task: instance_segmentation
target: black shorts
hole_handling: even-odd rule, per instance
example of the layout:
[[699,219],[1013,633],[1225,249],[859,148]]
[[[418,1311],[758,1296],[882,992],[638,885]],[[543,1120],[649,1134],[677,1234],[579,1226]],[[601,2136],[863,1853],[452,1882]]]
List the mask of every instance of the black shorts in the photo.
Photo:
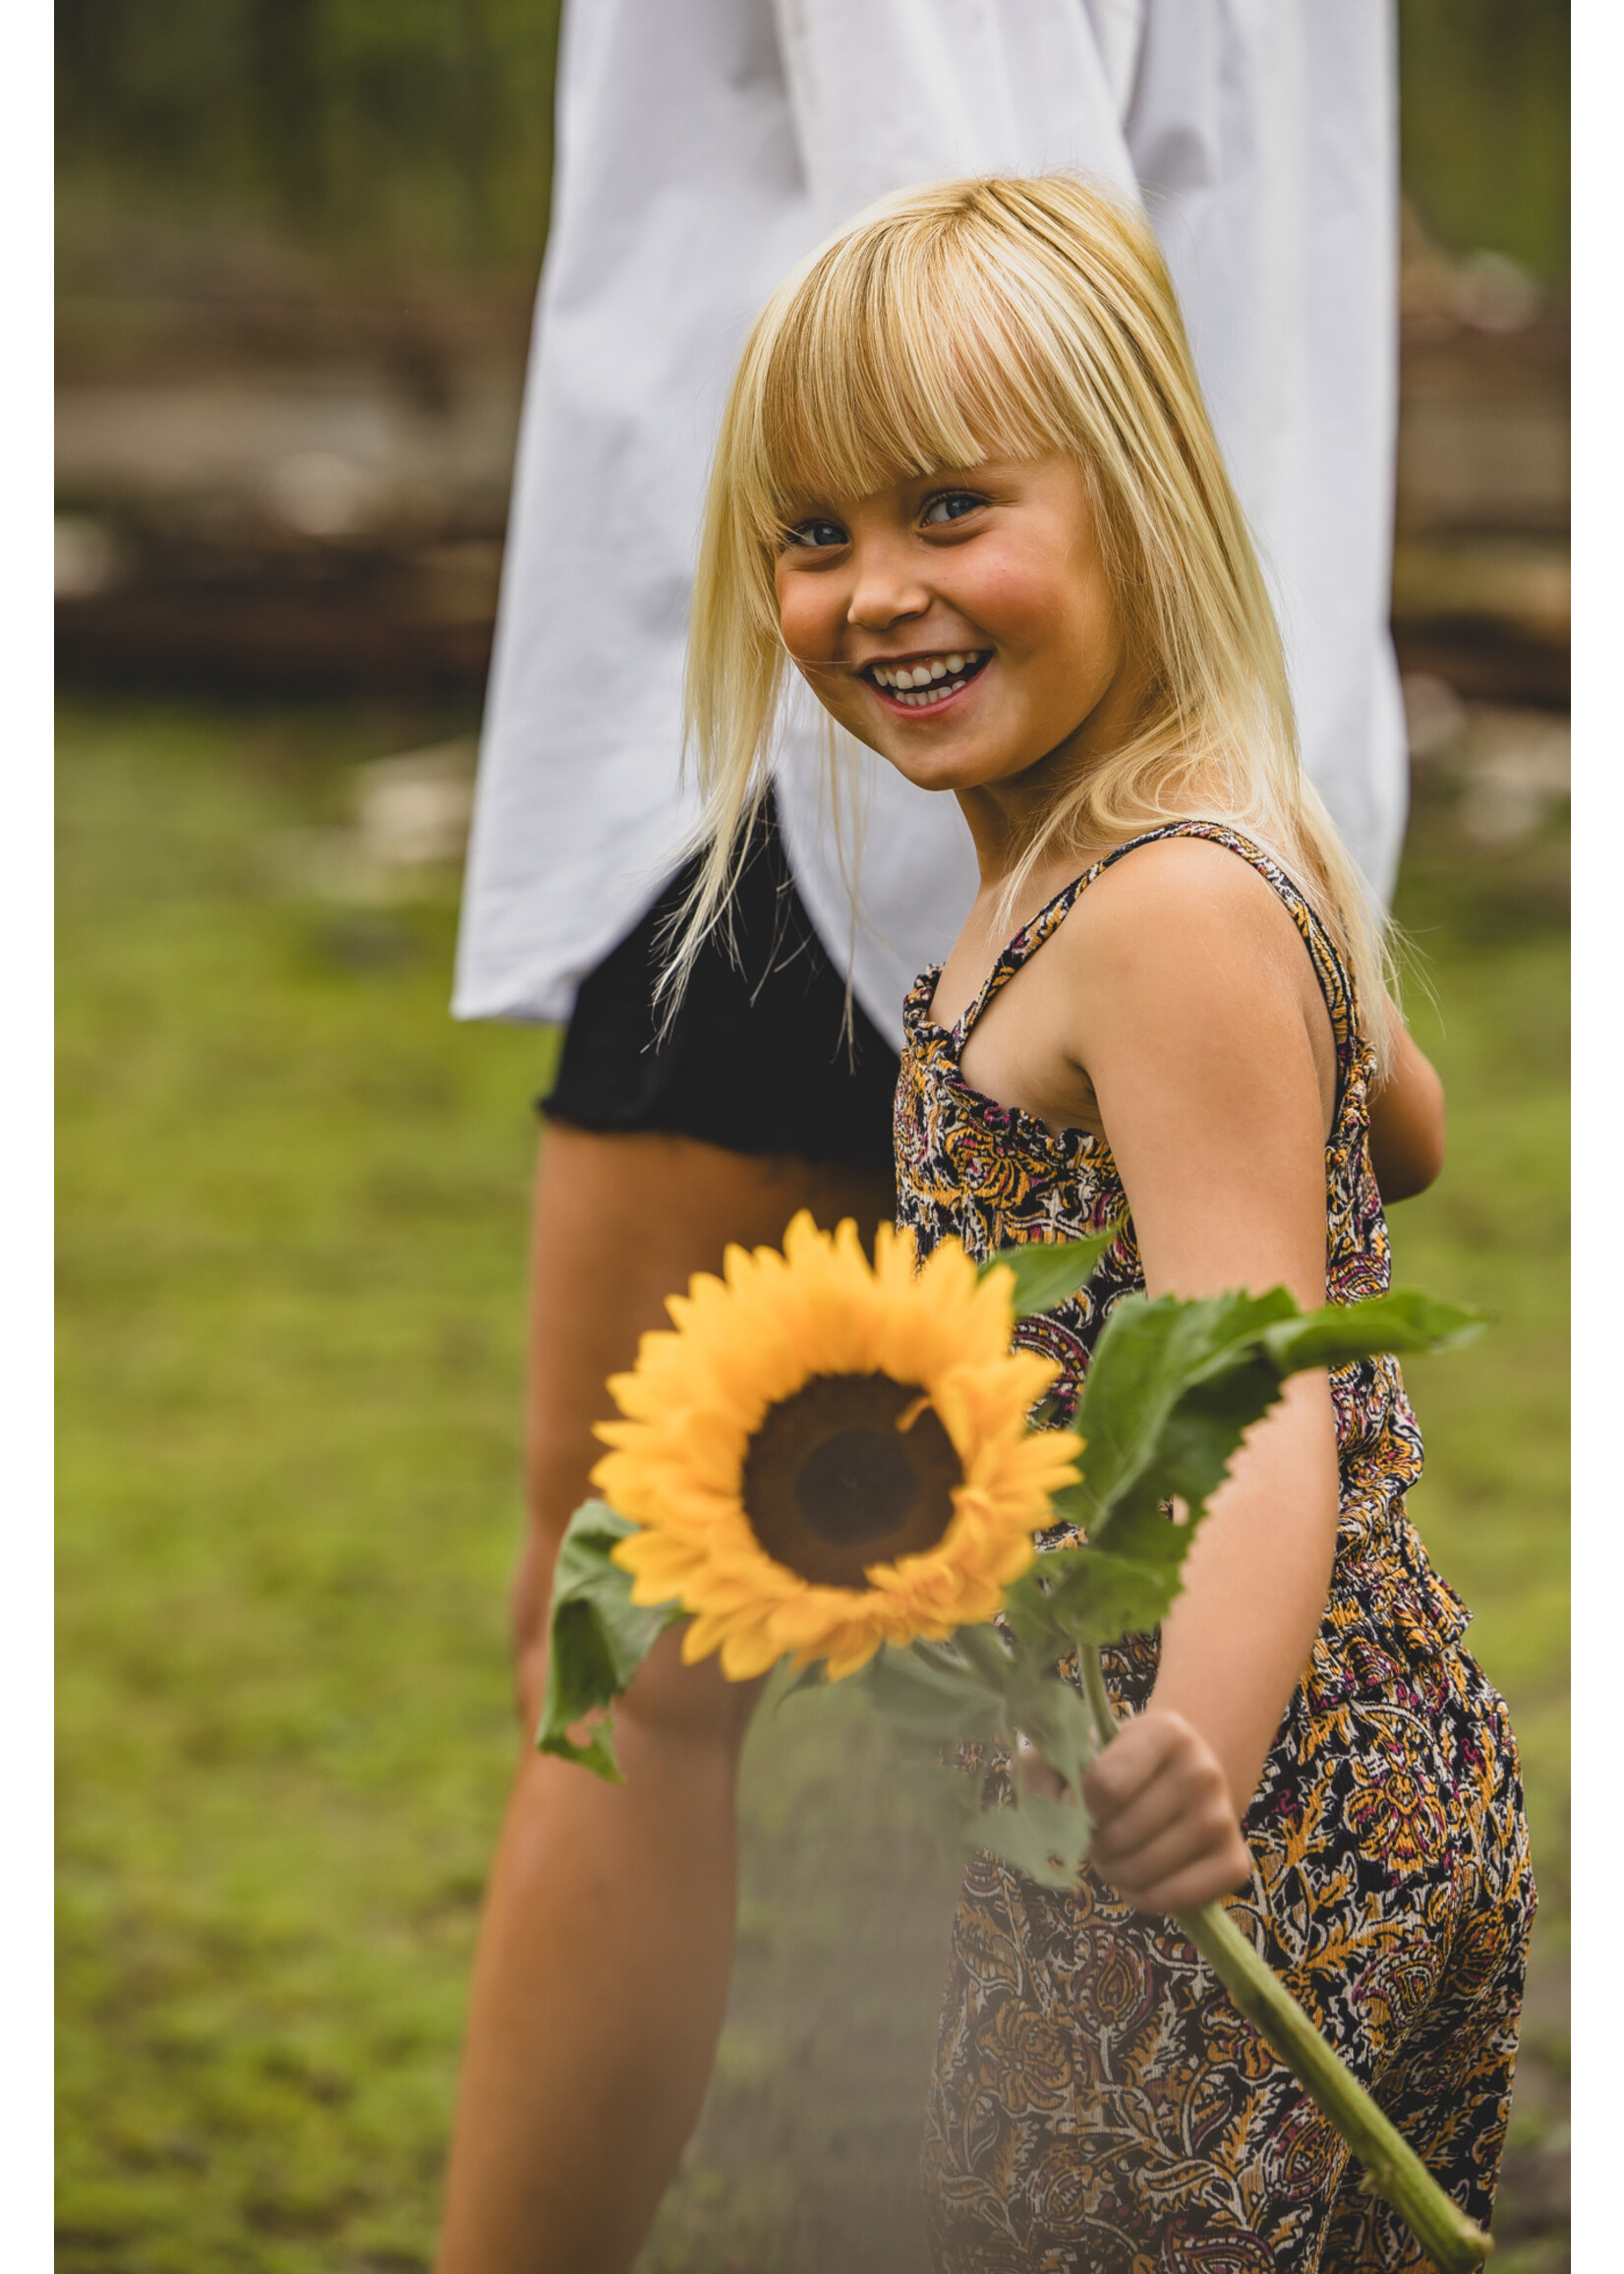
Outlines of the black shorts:
[[702,946],[668,1031],[657,1042],[652,993],[663,965],[664,929],[693,884],[694,864],[681,870],[636,926],[584,980],[567,1027],[554,1085],[539,1106],[552,1120],[592,1132],[655,1131],[685,1135],[736,1152],[891,1168],[893,1161],[892,1114],[899,1057],[853,999],[847,1031],[845,981],[827,957],[795,889],[770,801],[752,835],[732,904],[731,944],[723,925]]

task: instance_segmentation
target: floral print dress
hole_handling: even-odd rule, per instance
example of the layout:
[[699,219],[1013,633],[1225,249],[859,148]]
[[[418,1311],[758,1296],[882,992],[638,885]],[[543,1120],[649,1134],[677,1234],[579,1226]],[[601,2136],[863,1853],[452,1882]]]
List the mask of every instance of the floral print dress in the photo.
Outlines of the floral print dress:
[[[1244,1826],[1256,1868],[1230,1911],[1463,2209],[1487,2225],[1507,2115],[1534,1893],[1516,1747],[1504,1704],[1461,1642],[1468,1612],[1431,1566],[1404,1507],[1422,1450],[1396,1360],[1381,1357],[1333,1371],[1342,1506],[1328,1609]],[[1349,2274],[1353,2268],[1421,2273],[1432,2264],[1387,2205],[1365,2193],[1338,2136],[1168,1919],[1133,1911],[1089,1872],[1073,1894],[1049,1892],[985,1851],[969,1865],[957,1910],[922,2165],[937,2274]],[[976,1020],[1103,871],[1140,844],[1176,834],[1208,840],[1251,863],[1295,918],[1334,1025],[1340,1088],[1326,1157],[1328,1300],[1352,1303],[1388,1287],[1389,1240],[1367,1149],[1372,1052],[1360,1029],[1352,983],[1322,924],[1271,856],[1221,826],[1186,821],[1122,845],[1067,888],[1011,943],[955,1029],[930,1021],[935,970],[910,991],[896,1117],[899,1218],[925,1252],[952,1233],[973,1254],[1100,1231],[1125,1211],[1125,1193],[1106,1142],[1079,1129],[1057,1132],[967,1087],[958,1061]],[[1057,1399],[1067,1419],[1112,1303],[1144,1283],[1130,1220],[1083,1292],[1015,1333],[1062,1364]],[[1107,1681],[1120,1708],[1143,1708],[1157,1670],[1157,1637],[1141,1636],[1105,1655]]]

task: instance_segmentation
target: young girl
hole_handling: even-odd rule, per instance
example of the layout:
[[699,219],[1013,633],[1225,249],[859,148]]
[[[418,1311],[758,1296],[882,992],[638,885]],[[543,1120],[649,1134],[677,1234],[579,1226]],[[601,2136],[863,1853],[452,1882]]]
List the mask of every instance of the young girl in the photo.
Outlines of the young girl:
[[[1288,1286],[1304,1306],[1367,1297],[1389,1283],[1383,1203],[1428,1184],[1442,1157],[1441,1090],[1390,1004],[1379,926],[1298,758],[1280,643],[1255,556],[1211,435],[1166,271],[1145,223],[1071,177],[938,184],[879,206],[817,254],[769,305],[748,344],[720,439],[696,606],[690,688],[711,843],[675,969],[722,915],[741,842],[763,793],[786,657],[840,727],[919,785],[957,796],[979,857],[981,892],[951,956],[910,993],[896,1121],[900,1217],[925,1249],[954,1233],[975,1254],[1128,1223],[1084,1293],[1016,1333],[1060,1360],[1069,1413],[1103,1319],[1120,1295]],[[1258,1945],[1460,2204],[1487,2223],[1507,2108],[1533,1894],[1515,1747],[1503,1703],[1460,1643],[1467,1612],[1431,1568],[1404,1508],[1422,1449],[1394,1361],[1302,1378],[1250,1438],[1190,1554],[1187,1588],[1160,1631],[1107,1655],[1123,1731],[1086,1779],[1094,1860],[1073,1895],[1050,1894],[986,1854],[965,1877],[929,2113],[924,2174],[938,2268],[1081,2274],[1423,2267],[1427,2262],[1165,1914],[1228,1891]]]

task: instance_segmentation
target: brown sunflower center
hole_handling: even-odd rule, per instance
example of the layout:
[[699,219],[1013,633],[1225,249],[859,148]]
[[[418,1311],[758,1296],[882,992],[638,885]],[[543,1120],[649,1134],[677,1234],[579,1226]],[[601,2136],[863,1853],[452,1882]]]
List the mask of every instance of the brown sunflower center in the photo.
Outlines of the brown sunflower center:
[[815,1376],[793,1395],[772,1408],[750,1441],[742,1478],[743,1509],[765,1552],[814,1584],[864,1588],[865,1566],[932,1548],[943,1537],[953,1517],[952,1489],[962,1481],[961,1465],[943,1425],[918,1386],[874,1373]]

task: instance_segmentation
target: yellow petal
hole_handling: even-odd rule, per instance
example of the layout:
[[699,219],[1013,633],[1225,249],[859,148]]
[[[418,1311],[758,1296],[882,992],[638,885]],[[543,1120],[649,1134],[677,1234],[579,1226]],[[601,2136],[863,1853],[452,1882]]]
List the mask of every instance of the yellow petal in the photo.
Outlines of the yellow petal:
[[730,1680],[747,1680],[767,1671],[781,1655],[765,1623],[752,1631],[733,1626],[721,1642],[721,1656],[724,1674]]

